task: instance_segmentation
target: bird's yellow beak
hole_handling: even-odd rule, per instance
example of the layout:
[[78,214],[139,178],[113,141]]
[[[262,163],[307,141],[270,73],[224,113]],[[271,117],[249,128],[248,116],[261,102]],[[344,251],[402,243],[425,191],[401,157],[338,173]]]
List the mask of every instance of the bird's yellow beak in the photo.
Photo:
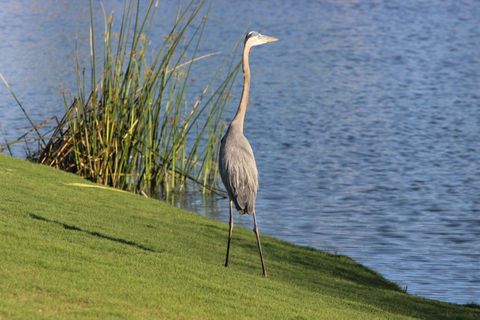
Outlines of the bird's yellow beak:
[[268,43],[275,42],[279,40],[279,39],[272,37],[263,35],[262,37],[265,42]]

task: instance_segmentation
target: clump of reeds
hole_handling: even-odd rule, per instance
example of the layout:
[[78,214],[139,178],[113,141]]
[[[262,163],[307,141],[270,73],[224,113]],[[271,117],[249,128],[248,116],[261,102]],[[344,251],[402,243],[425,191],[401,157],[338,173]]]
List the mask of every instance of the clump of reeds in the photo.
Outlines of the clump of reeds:
[[[126,0],[118,36],[114,37],[112,16],[105,18],[105,27],[103,39],[103,62],[101,73],[97,72],[97,48],[94,38],[95,31],[92,8],[90,3],[90,87],[85,86],[85,76],[77,60],[77,92],[70,104],[65,97],[66,113],[39,156],[39,162],[73,172],[99,183],[134,192],[152,194],[159,186],[167,191],[184,187],[188,179],[198,182],[206,189],[214,188],[218,169],[216,163],[219,141],[223,128],[222,113],[240,66],[224,61],[223,70],[217,70],[198,98],[191,102],[185,97],[193,62],[206,56],[197,56],[197,50],[201,42],[206,20],[199,15],[204,4],[195,5],[191,3],[180,10],[173,26],[160,48],[150,55],[149,36],[157,7],[154,0],[150,0],[145,14],[140,14],[139,1]],[[212,83],[219,83],[216,87],[212,88]],[[223,80],[218,77],[225,73]]]

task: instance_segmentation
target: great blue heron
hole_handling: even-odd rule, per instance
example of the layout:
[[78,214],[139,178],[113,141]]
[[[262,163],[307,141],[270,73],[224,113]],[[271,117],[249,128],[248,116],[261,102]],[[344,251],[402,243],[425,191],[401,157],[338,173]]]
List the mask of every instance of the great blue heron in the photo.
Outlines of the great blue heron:
[[248,213],[253,216],[254,227],[262,268],[263,276],[267,276],[256,219],[255,204],[258,185],[258,174],[254,155],[251,147],[243,132],[245,115],[248,102],[251,74],[250,76],[249,57],[250,49],[254,46],[276,41],[279,39],[259,34],[258,32],[252,31],[247,34],[244,41],[243,58],[243,75],[244,75],[242,96],[235,116],[229,126],[226,133],[221,141],[219,159],[219,169],[221,177],[229,196],[229,208],[230,212],[229,229],[225,266],[228,266],[229,253],[233,227],[233,218],[232,205],[233,203],[240,214]]

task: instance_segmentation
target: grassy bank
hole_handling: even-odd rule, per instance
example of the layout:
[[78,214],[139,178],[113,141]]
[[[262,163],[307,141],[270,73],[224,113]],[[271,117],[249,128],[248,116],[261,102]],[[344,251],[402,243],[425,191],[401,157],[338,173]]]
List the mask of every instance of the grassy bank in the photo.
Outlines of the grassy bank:
[[299,247],[265,236],[264,247],[270,278],[262,279],[253,232],[239,228],[234,231],[231,267],[223,268],[227,225],[173,208],[161,202],[120,191],[97,186],[78,177],[46,167],[0,155],[0,319],[85,318],[117,319],[121,318],[186,319],[480,319],[480,310],[406,295],[394,284],[346,257],[329,255],[315,250]]

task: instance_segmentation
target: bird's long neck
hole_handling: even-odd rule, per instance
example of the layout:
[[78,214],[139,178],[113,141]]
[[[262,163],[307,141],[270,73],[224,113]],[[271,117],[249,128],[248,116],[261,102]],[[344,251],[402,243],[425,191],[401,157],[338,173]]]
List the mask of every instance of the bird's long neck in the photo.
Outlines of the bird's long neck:
[[250,77],[249,57],[251,46],[246,42],[243,52],[243,73],[244,77],[243,82],[243,88],[241,100],[235,116],[231,123],[231,127],[235,127],[239,128],[241,132],[243,132],[244,120],[248,103],[249,94],[250,86],[250,81],[251,75]]

